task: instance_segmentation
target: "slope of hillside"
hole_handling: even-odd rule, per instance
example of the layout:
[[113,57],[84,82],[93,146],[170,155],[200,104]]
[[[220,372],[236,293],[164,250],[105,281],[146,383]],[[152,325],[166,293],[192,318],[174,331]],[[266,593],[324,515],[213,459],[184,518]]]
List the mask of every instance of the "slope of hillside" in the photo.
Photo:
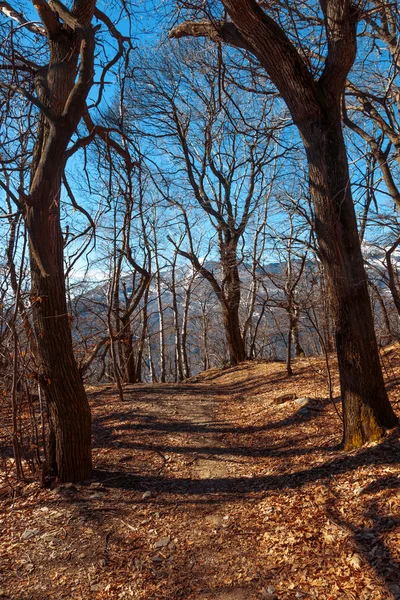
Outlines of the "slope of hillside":
[[[345,455],[340,450],[341,424],[333,403],[328,400],[324,360],[304,359],[294,364],[295,375],[288,380],[283,363],[246,363],[234,369],[208,371],[185,383],[128,386],[122,403],[111,386],[89,388],[94,418],[94,481],[85,485],[64,485],[47,491],[32,482],[13,499],[3,496],[0,550],[1,570],[0,597],[26,600],[134,598],[140,600],[239,600],[268,599],[291,600],[299,598],[377,600],[400,599],[400,482],[398,429],[382,442]],[[400,350],[392,346],[382,358],[394,407],[399,410],[396,387],[400,368]],[[333,394],[337,406],[337,377],[333,363]]]

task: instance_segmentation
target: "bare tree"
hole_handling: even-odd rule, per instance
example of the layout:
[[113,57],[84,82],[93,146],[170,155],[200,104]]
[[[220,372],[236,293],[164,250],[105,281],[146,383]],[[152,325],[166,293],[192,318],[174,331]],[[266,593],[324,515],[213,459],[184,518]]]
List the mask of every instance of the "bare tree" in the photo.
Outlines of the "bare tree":
[[[158,187],[165,200],[180,210],[187,237],[188,250],[177,249],[178,254],[190,261],[197,272],[209,282],[220,303],[231,364],[236,364],[247,358],[240,320],[241,292],[239,246],[245,242],[245,231],[254,212],[263,201],[270,182],[266,179],[270,173],[268,165],[275,162],[277,153],[274,137],[279,135],[280,121],[273,116],[272,101],[265,97],[253,101],[244,93],[248,107],[241,109],[236,108],[241,101],[235,96],[235,88],[220,83],[220,66],[213,52],[195,54],[191,48],[177,56],[171,51],[164,56],[160,65],[153,56],[141,77],[136,70],[135,85],[139,85],[144,102],[142,118],[147,124],[152,123],[157,144],[162,135],[167,141],[162,149],[174,168],[184,173],[188,198],[183,199],[176,182],[171,184],[171,175],[160,170]],[[194,251],[192,214],[197,220],[199,213],[206,217],[204,232],[209,230],[215,234],[215,245],[218,249],[218,261],[221,271],[220,278]],[[270,127],[264,126],[270,118]]]
[[[26,128],[32,135],[29,156],[30,180],[28,185],[12,182],[7,190],[17,210],[23,214],[28,233],[31,271],[31,305],[36,341],[38,369],[34,374],[44,393],[50,414],[50,432],[47,467],[63,481],[75,481],[91,478],[91,422],[90,411],[83,384],[73,352],[70,316],[67,304],[63,255],[64,239],[60,219],[61,189],[66,162],[76,152],[88,145],[97,134],[106,135],[101,128],[92,127],[86,101],[93,82],[96,38],[100,28],[91,24],[94,14],[106,27],[116,46],[114,56],[98,65],[102,73],[98,90],[98,103],[102,97],[106,73],[122,57],[124,40],[108,17],[97,8],[95,0],[74,0],[71,10],[60,2],[42,0],[33,3],[38,15],[38,24],[27,18],[5,2],[0,7],[3,27],[16,26],[6,38],[7,42],[3,50],[0,88],[8,106],[20,106]],[[88,136],[79,139],[75,137],[80,120],[84,116],[90,130]]]
[[346,449],[358,447],[364,443],[382,437],[385,429],[395,426],[397,419],[388,400],[381,369],[367,282],[358,235],[350,184],[348,164],[341,123],[341,105],[347,77],[356,56],[356,25],[361,13],[350,0],[324,0],[319,3],[323,18],[322,27],[326,42],[326,56],[321,45],[319,60],[313,63],[306,40],[291,39],[275,19],[254,0],[223,0],[223,5],[231,20],[191,21],[180,24],[170,32],[170,37],[203,36],[241,48],[255,56],[264,68],[284,99],[302,138],[308,159],[310,186],[315,212],[315,228],[324,265],[334,318],[344,417],[344,445]]

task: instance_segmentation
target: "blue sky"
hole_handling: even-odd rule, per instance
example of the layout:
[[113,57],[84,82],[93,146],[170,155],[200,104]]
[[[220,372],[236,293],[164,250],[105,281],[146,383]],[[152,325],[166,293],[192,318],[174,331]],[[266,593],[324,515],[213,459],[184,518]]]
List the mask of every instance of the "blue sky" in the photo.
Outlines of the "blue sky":
[[[146,0],[135,5],[134,15],[130,20],[125,16],[121,16],[118,10],[110,4],[100,2],[99,7],[109,16],[118,23],[118,29],[125,35],[131,34],[133,46],[140,48],[156,48],[165,41],[168,27],[171,22],[173,11],[171,11],[172,3],[167,0],[163,2],[157,2],[153,0]],[[102,105],[102,109],[106,109],[111,104],[118,81],[118,72],[116,68],[108,74]],[[73,187],[83,205],[91,210],[97,200],[95,194],[90,197],[79,188],[77,183],[72,183]],[[20,1],[15,3],[16,8],[24,11],[27,17],[36,20],[35,12],[30,1]],[[71,173],[79,174],[82,170],[82,157],[77,155],[69,162],[68,169]],[[362,161],[356,167],[352,167],[354,174],[354,182],[362,180],[364,165]],[[390,210],[390,201],[381,194],[377,194],[381,209]],[[98,95],[95,85],[90,93],[90,100],[94,101]],[[107,50],[112,50],[113,42],[106,34],[104,41],[112,46]],[[352,77],[363,77],[362,71],[354,70]],[[353,191],[356,200],[361,193],[354,184]],[[353,149],[349,144],[349,159],[353,158]],[[75,221],[84,223],[84,220],[75,216]],[[373,231],[374,235],[381,225],[377,224]],[[362,141],[358,147],[363,146]],[[84,264],[82,259],[82,269]],[[112,51],[107,53],[111,55]]]

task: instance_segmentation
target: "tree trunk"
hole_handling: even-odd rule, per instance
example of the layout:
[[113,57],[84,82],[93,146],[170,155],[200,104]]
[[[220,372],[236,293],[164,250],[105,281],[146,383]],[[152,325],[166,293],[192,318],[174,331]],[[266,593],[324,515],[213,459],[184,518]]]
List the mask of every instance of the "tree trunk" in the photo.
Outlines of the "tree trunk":
[[384,429],[394,427],[397,421],[388,399],[382,375],[365,270],[358,235],[354,207],[351,194],[346,151],[342,131],[339,103],[330,98],[326,101],[326,112],[317,120],[315,116],[302,126],[301,131],[305,143],[309,166],[310,185],[315,207],[315,227],[327,280],[330,302],[333,309],[344,418],[344,445],[346,449],[360,447],[363,443],[378,439],[382,436]]
[[295,301],[294,304],[292,319],[292,337],[294,349],[294,353],[296,358],[303,357],[306,355],[300,343],[299,328],[300,311],[298,305]]
[[176,266],[177,252],[175,252],[171,270],[171,287],[172,303],[174,326],[175,350],[175,381],[182,381],[184,377],[183,368],[182,347],[180,326],[179,321],[179,314],[176,284]]
[[392,246],[386,253],[386,260],[388,276],[388,281],[389,289],[391,293],[394,304],[398,314],[400,315],[400,295],[396,283],[394,270],[393,265],[391,259],[392,254],[397,248],[400,243],[400,239],[399,237]]
[[59,219],[59,193],[61,182],[61,175],[50,188],[44,183],[42,187],[42,205],[48,207],[46,212],[29,208],[27,218],[28,230],[35,240],[41,240],[39,248],[40,253],[47,256],[52,263],[49,274],[42,274],[34,257],[31,249],[31,301],[40,367],[38,377],[46,398],[55,439],[55,456],[57,476],[62,481],[80,481],[90,478],[92,466],[91,459],[91,419],[89,405],[73,352],[70,319],[67,308],[63,258],[63,239]]
[[141,334],[138,349],[136,361],[136,373],[135,382],[139,383],[142,382],[142,369],[143,357],[145,346],[146,338],[148,334],[148,301],[150,286],[150,277],[144,293],[143,306],[141,314]]
[[242,336],[240,324],[239,313],[241,294],[241,286],[238,267],[237,252],[237,241],[229,240],[225,239],[223,243],[220,242],[220,247],[223,275],[223,296],[221,304],[224,324],[231,366],[236,365],[246,360],[246,355],[245,344]]
[[[95,6],[95,0],[76,0],[68,20],[76,24],[76,30],[62,23],[47,3],[34,3],[48,33],[50,58],[48,66],[37,71],[35,81],[35,89],[41,108],[32,160],[29,194],[24,197],[26,205],[25,219],[28,231],[31,265],[31,300],[39,363],[38,379],[43,389],[49,410],[55,442],[55,458],[57,475],[61,481],[76,481],[89,479],[91,475],[91,416],[88,402],[73,351],[70,318],[67,308],[63,254],[63,239],[60,222],[60,192],[67,147],[80,121],[93,80],[93,67],[95,43],[93,30],[90,25]],[[80,60],[78,71],[78,56]]]
[[320,281],[321,307],[322,305],[322,326],[324,337],[325,349],[327,353],[333,353],[335,348],[333,332],[332,331],[333,327],[331,311],[331,308],[327,291],[326,279],[323,265],[320,263],[319,267]]
[[208,319],[206,313],[206,307],[204,302],[201,306],[202,310],[202,328],[203,348],[204,352],[203,357],[203,370],[205,371],[209,369],[211,365],[210,362],[208,343],[208,324],[209,326]]
[[161,383],[165,383],[166,379],[166,361],[165,350],[164,327],[164,312],[162,298],[162,294],[161,275],[158,257],[157,248],[157,242],[156,233],[154,230],[155,248],[156,276],[157,300],[158,311],[159,329],[159,357],[160,379]]
[[149,329],[149,327],[147,331],[148,333],[147,341],[148,343],[148,362],[149,374],[150,382],[153,383],[157,382],[155,371],[153,358],[152,351],[151,338],[151,334]]
[[[377,285],[373,281],[369,280],[369,284],[371,287],[376,297],[379,306],[381,311],[385,326],[386,331],[386,335],[387,341],[391,341],[395,337],[396,337],[393,333],[387,308],[381,293]],[[375,315],[375,311],[374,312]]]
[[191,296],[192,286],[194,280],[194,276],[192,276],[187,286],[185,294],[184,310],[183,314],[181,334],[182,353],[183,363],[183,370],[184,378],[187,379],[190,377],[190,369],[188,353],[187,344],[188,331],[188,327],[189,309]]
[[289,324],[287,340],[287,347],[286,368],[286,372],[289,377],[293,375],[293,371],[291,366],[292,352],[292,345],[293,327],[293,323],[291,318],[289,315]]
[[133,337],[131,329],[130,317],[125,315],[121,319],[123,335],[122,337],[123,343],[123,351],[124,355],[123,359],[124,369],[124,383],[136,383],[137,371],[135,360],[133,344]]
[[237,365],[247,359],[239,321],[239,306],[236,304],[231,304],[225,303],[222,307],[224,325],[230,361],[231,366]]

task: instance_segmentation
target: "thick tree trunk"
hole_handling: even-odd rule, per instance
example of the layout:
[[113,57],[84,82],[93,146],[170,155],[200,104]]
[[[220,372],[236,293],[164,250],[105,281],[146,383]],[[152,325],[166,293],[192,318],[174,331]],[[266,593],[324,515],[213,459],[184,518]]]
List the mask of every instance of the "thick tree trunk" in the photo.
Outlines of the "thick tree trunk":
[[245,347],[242,336],[241,331],[239,317],[239,307],[236,303],[232,305],[227,303],[222,306],[223,315],[223,319],[231,366],[236,365],[246,360],[246,356]]
[[239,275],[237,253],[237,241],[229,240],[224,240],[224,243],[220,243],[220,247],[223,275],[223,297],[221,303],[223,318],[231,366],[238,364],[246,359],[246,353],[245,344],[242,335],[240,324],[239,312],[241,296],[241,284]]
[[61,177],[50,187],[43,185],[42,204],[48,207],[47,212],[30,208],[26,216],[29,232],[37,240],[42,240],[39,251],[48,257],[52,264],[47,275],[43,275],[31,253],[31,301],[40,367],[38,378],[44,392],[50,415],[55,442],[55,456],[57,476],[62,481],[80,481],[90,478],[92,466],[91,459],[91,419],[89,405],[73,352],[70,319],[67,308],[63,259],[63,241],[59,218],[59,191],[61,184]]
[[342,133],[340,109],[337,102],[331,98],[326,102],[327,110],[319,119],[314,118],[301,127],[309,163],[310,186],[315,206],[315,226],[325,270],[330,300],[333,309],[344,418],[344,445],[346,449],[356,448],[366,442],[381,438],[385,428],[394,427],[397,421],[388,399],[382,375],[365,270],[359,241],[354,207],[351,194],[346,151]]

